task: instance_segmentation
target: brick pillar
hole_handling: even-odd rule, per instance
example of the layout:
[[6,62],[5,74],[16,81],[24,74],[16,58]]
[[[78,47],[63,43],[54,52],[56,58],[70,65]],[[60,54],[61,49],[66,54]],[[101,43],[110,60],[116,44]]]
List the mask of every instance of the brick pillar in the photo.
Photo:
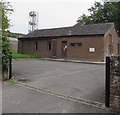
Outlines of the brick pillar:
[[111,108],[115,111],[120,112],[120,56],[113,56],[112,58],[111,56],[110,69],[110,104]]

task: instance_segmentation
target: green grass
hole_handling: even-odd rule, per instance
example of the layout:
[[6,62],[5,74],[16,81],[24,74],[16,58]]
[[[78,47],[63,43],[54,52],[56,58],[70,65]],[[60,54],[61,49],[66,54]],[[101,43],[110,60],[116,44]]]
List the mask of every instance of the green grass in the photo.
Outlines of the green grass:
[[19,81],[15,80],[9,80],[13,83],[17,83]]
[[13,59],[26,58],[42,58],[39,56],[35,56],[24,54],[17,53],[17,51],[13,50],[12,53],[12,57]]

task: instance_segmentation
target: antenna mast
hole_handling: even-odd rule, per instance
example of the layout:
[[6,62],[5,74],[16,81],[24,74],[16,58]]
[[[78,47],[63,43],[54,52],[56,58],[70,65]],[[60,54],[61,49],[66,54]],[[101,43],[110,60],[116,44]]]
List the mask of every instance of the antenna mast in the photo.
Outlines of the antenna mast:
[[28,32],[34,31],[34,30],[38,29],[38,12],[32,11],[29,13],[29,17],[28,28]]

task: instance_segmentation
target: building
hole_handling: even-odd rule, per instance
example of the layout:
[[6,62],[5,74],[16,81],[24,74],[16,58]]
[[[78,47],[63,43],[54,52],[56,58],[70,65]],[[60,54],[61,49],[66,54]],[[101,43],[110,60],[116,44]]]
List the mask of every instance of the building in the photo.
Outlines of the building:
[[105,57],[108,56],[114,55],[118,55],[119,48],[118,39],[119,39],[114,26],[114,23],[94,24],[86,25],[78,23],[78,24],[75,25],[71,27],[57,28],[50,29],[46,29],[36,30],[24,36],[18,40],[18,49],[19,53],[25,54],[36,55],[44,57],[64,58],[85,60],[94,61],[105,61]]
[[18,39],[14,37],[8,37],[8,39],[10,42],[12,46],[12,50],[18,50]]

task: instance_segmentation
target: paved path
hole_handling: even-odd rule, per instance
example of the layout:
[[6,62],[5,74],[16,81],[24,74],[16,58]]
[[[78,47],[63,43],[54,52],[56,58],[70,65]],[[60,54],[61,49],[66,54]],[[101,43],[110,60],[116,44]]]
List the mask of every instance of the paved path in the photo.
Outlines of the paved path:
[[[2,112],[5,113],[111,113],[111,112],[101,109],[95,107],[89,106],[82,104],[66,100],[67,99],[62,99],[58,97],[50,95],[36,91],[29,89],[25,87],[21,86],[8,82],[3,82],[2,86],[3,92],[2,90],[3,95],[2,100]],[[109,115],[113,115],[115,114],[111,114]],[[1,85],[1,80],[0,83]]]
[[[14,60],[13,62],[13,66],[14,74],[16,75],[16,79],[21,81],[23,83],[19,84],[10,82],[3,82],[3,83],[0,81],[0,85],[2,84],[2,112],[5,113],[107,113],[111,115],[118,115],[113,113],[112,113],[104,108],[105,107],[100,108],[87,105],[80,102],[75,102],[75,100],[72,100],[67,97],[68,98],[63,98],[65,94],[71,97],[72,94],[75,97],[84,97],[85,99],[89,99],[99,101],[103,101],[104,87],[104,75],[103,77],[104,71],[104,66],[100,65],[95,65],[81,64],[73,63],[57,62],[43,61],[34,59],[30,59],[28,60]],[[59,95],[63,94],[63,96]]]
[[104,65],[83,64],[79,63],[59,62],[49,61],[45,61],[37,59],[28,59],[30,60],[24,59],[20,59],[22,60],[13,60],[13,71],[17,79],[26,79],[25,83],[34,87],[37,87],[41,89],[51,90],[51,91],[56,93],[65,95],[70,96],[84,98],[90,100],[101,102],[104,102]]

